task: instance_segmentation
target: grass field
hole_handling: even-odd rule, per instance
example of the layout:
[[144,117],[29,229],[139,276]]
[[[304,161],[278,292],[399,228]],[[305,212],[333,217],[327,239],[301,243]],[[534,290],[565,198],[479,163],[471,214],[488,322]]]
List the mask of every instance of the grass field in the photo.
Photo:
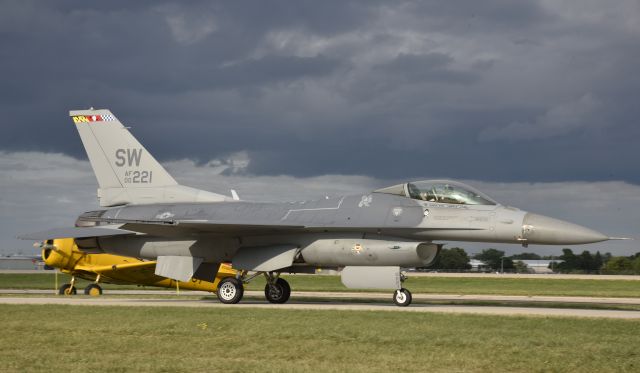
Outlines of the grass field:
[[[623,280],[600,280],[529,278],[516,279],[512,278],[461,278],[439,277],[413,277],[403,284],[414,293],[451,294],[469,294],[567,296],[620,297],[640,297],[640,282]],[[0,274],[0,288],[7,289],[54,289],[54,273],[46,274]],[[353,291],[346,288],[342,285],[338,276],[308,276],[285,276],[294,291]],[[259,278],[247,285],[248,290],[264,290],[264,278]],[[106,284],[104,289],[141,289],[134,285],[110,285]],[[59,275],[59,285],[68,281],[69,277],[65,275]],[[77,286],[80,291],[88,283],[80,280]],[[158,289],[148,287],[145,289]]]
[[0,370],[8,372],[41,371],[66,371],[75,372],[98,371],[190,371],[341,371],[357,372],[408,371],[478,371],[632,372],[640,369],[640,323],[636,321],[522,317],[515,317],[377,312],[266,310],[252,309],[200,309],[108,307],[1,305]]

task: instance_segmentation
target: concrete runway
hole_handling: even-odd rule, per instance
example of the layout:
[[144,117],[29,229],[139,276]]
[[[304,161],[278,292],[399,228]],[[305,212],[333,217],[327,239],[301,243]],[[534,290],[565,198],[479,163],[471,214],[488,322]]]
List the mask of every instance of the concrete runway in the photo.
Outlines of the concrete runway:
[[[630,311],[562,308],[489,306],[447,305],[412,304],[408,307],[397,307],[392,303],[390,294],[376,294],[382,298],[389,299],[389,303],[374,303],[364,304],[360,302],[351,302],[347,299],[332,303],[294,299],[298,297],[313,298],[313,293],[292,293],[292,299],[287,303],[282,305],[270,304],[263,300],[247,299],[236,305],[228,305],[222,304],[215,300],[169,299],[159,299],[77,296],[73,297],[55,296],[19,297],[0,296],[0,304],[19,304],[101,306],[122,306],[181,307],[238,308],[285,309],[300,310],[322,310],[410,312],[472,314],[515,316],[539,316],[631,319],[640,320],[640,311]],[[353,299],[355,294],[333,293],[321,293],[323,298],[340,297]],[[484,300],[492,300],[478,296],[465,296],[465,300],[475,299]],[[247,292],[249,296],[260,295],[262,292]],[[416,295],[415,299],[426,299],[421,295]],[[555,301],[561,301],[557,299],[562,297],[553,297]],[[609,303],[609,298],[603,300]],[[606,303],[596,301],[595,303]]]
[[[640,305],[640,298],[589,297],[547,296],[519,296],[497,295],[470,295],[448,294],[412,294],[413,300],[432,301],[475,301],[480,302],[485,301],[489,302],[550,303],[594,304],[629,305]],[[337,299],[344,300],[354,299],[363,300],[391,300],[393,293],[367,292],[326,292],[292,291],[292,299],[299,298]],[[104,295],[127,295],[131,296],[142,295],[177,295],[176,291],[172,290],[110,290],[104,290]],[[9,289],[0,289],[0,294],[9,295],[27,294],[32,295],[53,295],[58,293],[53,290]],[[203,291],[180,291],[180,295],[191,296],[205,296],[214,294]],[[264,293],[260,291],[245,291],[245,296],[254,297],[263,297]]]

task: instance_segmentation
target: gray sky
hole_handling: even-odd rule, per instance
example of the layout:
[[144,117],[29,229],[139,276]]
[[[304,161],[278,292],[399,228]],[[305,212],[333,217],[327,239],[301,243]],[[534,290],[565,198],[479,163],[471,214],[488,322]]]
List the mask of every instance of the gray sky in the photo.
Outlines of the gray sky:
[[[640,4],[634,1],[491,1],[443,2],[308,1],[282,2],[170,2],[0,1],[0,106],[3,120],[0,129],[0,249],[4,251],[29,250],[29,244],[11,239],[18,232],[72,224],[77,213],[96,208],[94,179],[67,110],[94,107],[110,108],[183,184],[224,192],[232,186],[253,199],[298,199],[361,191],[406,179],[446,177],[467,180],[508,204],[584,224],[613,235],[637,236],[639,224],[640,140],[640,73]],[[637,244],[612,242],[612,251],[635,252]]]

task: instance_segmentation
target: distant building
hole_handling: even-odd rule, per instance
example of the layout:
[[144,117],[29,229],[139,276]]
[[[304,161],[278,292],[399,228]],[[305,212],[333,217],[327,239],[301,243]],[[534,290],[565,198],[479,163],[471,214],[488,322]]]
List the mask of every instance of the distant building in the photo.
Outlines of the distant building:
[[0,270],[44,270],[44,262],[40,258],[28,256],[14,256],[0,256]]
[[514,262],[517,261],[523,262],[532,273],[553,273],[552,268],[551,270],[550,265],[553,261],[556,264],[563,262],[562,260],[514,260]]
[[[552,268],[551,270],[550,265],[553,261],[556,265],[557,264],[562,262],[562,260],[519,260],[517,259],[513,262],[522,262],[526,266],[529,273],[541,274],[548,273],[553,273]],[[485,263],[483,261],[475,259],[471,259],[470,262],[471,268],[470,272],[492,272],[491,268]]]
[[491,268],[484,262],[480,260],[474,259],[470,259],[470,263],[471,267],[470,271],[475,272],[487,272],[491,271]]

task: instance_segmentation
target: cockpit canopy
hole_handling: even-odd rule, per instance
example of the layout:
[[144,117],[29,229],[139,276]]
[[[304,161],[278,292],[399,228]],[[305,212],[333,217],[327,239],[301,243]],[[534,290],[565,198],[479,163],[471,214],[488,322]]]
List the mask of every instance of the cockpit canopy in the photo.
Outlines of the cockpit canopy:
[[444,180],[427,180],[423,181],[410,182],[376,190],[375,192],[399,195],[423,201],[439,203],[467,205],[495,205],[498,203],[481,192],[469,186],[459,182]]

